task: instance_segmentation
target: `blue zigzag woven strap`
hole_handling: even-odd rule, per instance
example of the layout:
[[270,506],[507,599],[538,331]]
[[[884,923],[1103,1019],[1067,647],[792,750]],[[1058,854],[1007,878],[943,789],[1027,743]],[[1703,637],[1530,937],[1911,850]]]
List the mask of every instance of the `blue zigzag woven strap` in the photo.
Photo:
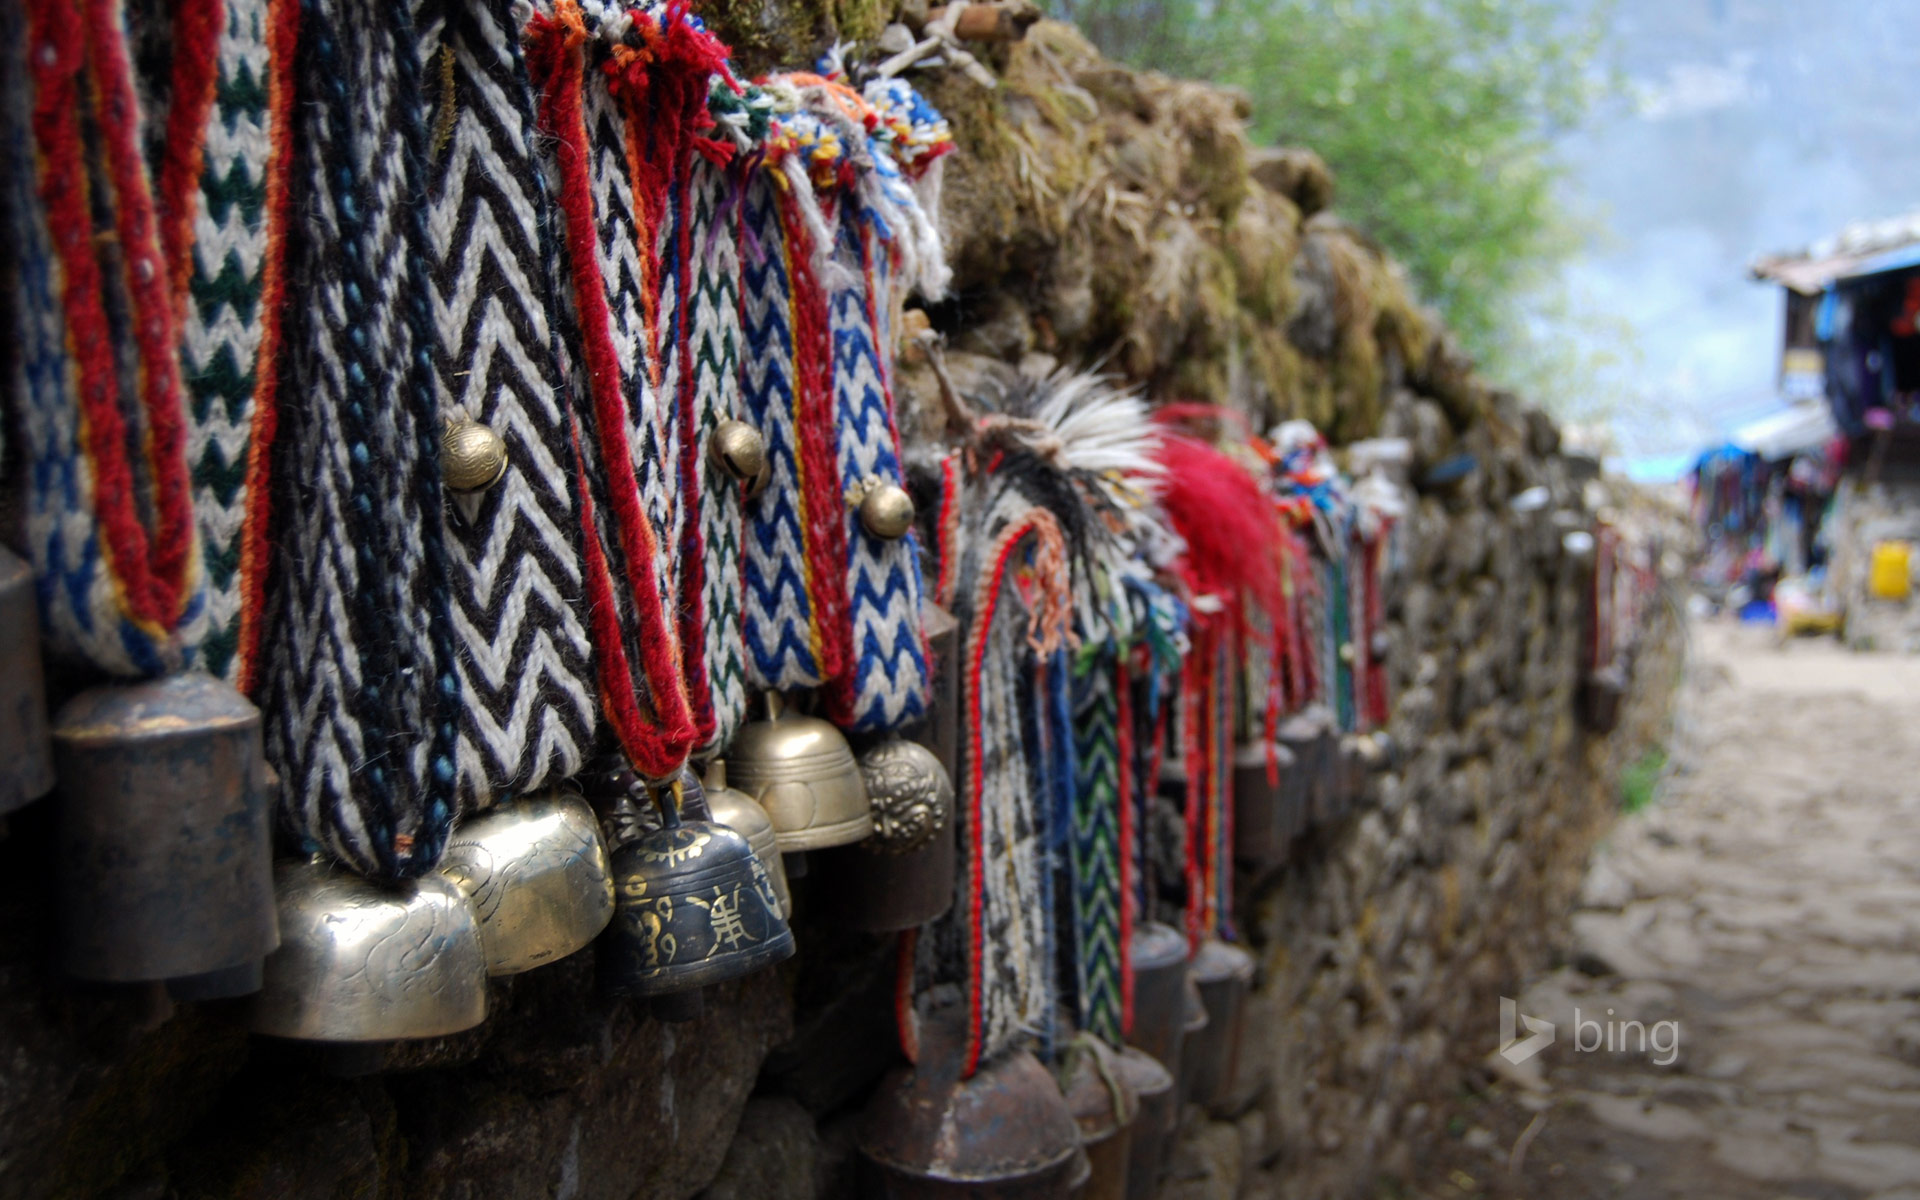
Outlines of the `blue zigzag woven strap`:
[[[837,260],[845,269],[831,292],[830,319],[840,475],[850,489],[850,501],[866,487],[903,484],[883,314],[891,305],[889,251],[882,228],[847,204],[838,232]],[[850,678],[837,688],[836,718],[857,731],[878,732],[913,723],[925,715],[928,680],[927,654],[920,617],[921,587],[918,539],[912,533],[891,542],[866,532],[851,501],[847,510],[847,587],[854,648]]]
[[779,215],[776,184],[768,171],[752,170],[744,194],[742,265],[742,419],[755,426],[765,439],[770,478],[763,492],[745,504],[745,633],[749,676],[755,688],[815,687],[824,681],[819,659],[820,647],[808,589],[797,435],[794,423],[793,333],[786,242]]
[[1115,657],[1105,651],[1081,659],[1073,679],[1071,733],[1074,744],[1075,774],[1070,855],[1074,920],[1074,961],[1080,1025],[1085,1030],[1117,1045],[1124,1034],[1120,944],[1121,906],[1120,773]]

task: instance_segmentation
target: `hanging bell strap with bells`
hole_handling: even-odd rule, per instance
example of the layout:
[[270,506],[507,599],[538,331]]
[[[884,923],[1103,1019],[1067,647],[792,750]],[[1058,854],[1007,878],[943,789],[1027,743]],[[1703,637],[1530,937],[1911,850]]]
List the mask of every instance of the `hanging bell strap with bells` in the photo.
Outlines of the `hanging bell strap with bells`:
[[640,835],[613,854],[616,914],[601,942],[601,978],[610,991],[646,998],[684,992],[748,975],[790,957],[796,948],[768,873],[742,834],[708,820],[685,820],[678,782],[654,789],[663,822],[660,828]]

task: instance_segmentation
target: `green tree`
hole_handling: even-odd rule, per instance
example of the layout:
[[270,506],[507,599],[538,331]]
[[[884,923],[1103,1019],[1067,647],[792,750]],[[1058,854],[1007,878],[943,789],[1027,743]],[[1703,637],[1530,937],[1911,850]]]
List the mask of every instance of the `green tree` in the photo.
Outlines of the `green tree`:
[[1253,132],[1265,143],[1309,146],[1325,158],[1337,177],[1336,208],[1404,262],[1423,297],[1437,306],[1468,347],[1499,378],[1555,381],[1569,358],[1565,319],[1565,298],[1553,296],[1555,268],[1580,247],[1588,231],[1563,200],[1554,139],[1584,119],[1605,87],[1596,66],[1605,24],[1601,10],[1555,0],[1055,0],[1058,12],[1081,25],[1106,53],[1135,64],[1239,86],[1253,98]]

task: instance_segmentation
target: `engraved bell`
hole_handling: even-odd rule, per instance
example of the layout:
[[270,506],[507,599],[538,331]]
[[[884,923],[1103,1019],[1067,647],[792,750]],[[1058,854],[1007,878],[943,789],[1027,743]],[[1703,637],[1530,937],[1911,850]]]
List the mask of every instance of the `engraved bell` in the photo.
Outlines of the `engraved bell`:
[[445,1036],[477,1026],[487,1014],[487,962],[477,915],[458,884],[437,872],[386,886],[315,860],[281,862],[275,870],[283,944],[267,961],[264,986],[253,1007],[253,1031],[289,1039],[351,1043]]
[[859,767],[873,811],[874,834],[864,841],[823,853],[818,870],[822,907],[849,927],[869,932],[889,932],[919,927],[945,913],[952,906],[957,855],[954,822],[954,787],[946,767],[932,750],[916,742],[897,738],[878,743],[860,756]]
[[30,566],[10,551],[0,546],[0,817],[48,793],[55,782],[53,751],[49,732],[40,649],[37,606]]
[[602,940],[601,979],[615,993],[644,997],[681,993],[748,975],[792,956],[795,946],[769,875],[743,835],[723,825],[683,816],[680,786],[662,786],[655,792],[664,824],[618,849],[613,856],[616,910],[607,934]]
[[273,893],[269,817],[273,777],[262,753],[260,713],[237,690],[206,674],[184,674],[153,681],[95,687],[75,696],[59,712],[52,734],[63,795],[58,809],[59,881],[66,968],[78,978],[115,982],[168,979],[177,999],[205,999],[246,994],[260,987],[260,961],[279,944]]
[[1090,1170],[1072,1111],[1053,1078],[1032,1054],[1019,1048],[982,1064],[971,1078],[963,1078],[965,1034],[951,1010],[927,1021],[922,1030],[918,1066],[897,1068],[883,1079],[864,1115],[856,1143],[863,1158],[863,1196],[921,1200],[989,1196],[1007,1200],[1044,1200],[1077,1194]]
[[489,975],[512,975],[567,957],[589,944],[607,925],[615,909],[609,856],[593,812],[579,796],[555,789],[502,805],[463,820],[453,833],[436,871],[459,886],[474,907]]
[[760,805],[744,793],[728,785],[726,763],[717,759],[709,764],[704,781],[704,790],[711,819],[739,833],[746,838],[756,857],[766,869],[779,904],[780,916],[790,919],[793,913],[791,894],[771,819]]
[[1094,1036],[1081,1034],[1066,1047],[1061,1072],[1061,1086],[1077,1124],[1091,1170],[1082,1196],[1087,1200],[1126,1200],[1132,1141],[1141,1103],[1121,1062],[1121,1055]]
[[789,854],[857,842],[869,836],[873,829],[872,813],[858,765],[842,733],[829,722],[784,709],[778,693],[766,693],[767,716],[742,727],[727,750],[729,783],[760,803],[772,821],[780,849]]
[[1189,967],[1207,1015],[1204,1027],[1189,1034],[1182,1050],[1183,1088],[1189,1101],[1210,1107],[1225,1104],[1234,1093],[1246,1003],[1252,989],[1255,966],[1253,958],[1245,949],[1214,938],[1203,939],[1193,956]]

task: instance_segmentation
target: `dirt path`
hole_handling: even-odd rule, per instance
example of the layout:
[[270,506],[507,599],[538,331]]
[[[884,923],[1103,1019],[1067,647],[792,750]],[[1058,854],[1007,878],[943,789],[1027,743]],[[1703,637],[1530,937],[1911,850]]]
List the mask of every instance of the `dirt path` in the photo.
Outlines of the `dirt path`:
[[1519,999],[1519,1012],[1554,1024],[1554,1043],[1518,1066],[1494,1059],[1493,1086],[1462,1099],[1452,1128],[1458,1139],[1416,1189],[1421,1196],[1677,1200],[1920,1200],[1920,658],[1850,654],[1825,641],[1776,646],[1759,630],[1699,625],[1676,733],[1672,767],[1653,806],[1623,821],[1592,867],[1573,926],[1574,964],[1534,982]]

